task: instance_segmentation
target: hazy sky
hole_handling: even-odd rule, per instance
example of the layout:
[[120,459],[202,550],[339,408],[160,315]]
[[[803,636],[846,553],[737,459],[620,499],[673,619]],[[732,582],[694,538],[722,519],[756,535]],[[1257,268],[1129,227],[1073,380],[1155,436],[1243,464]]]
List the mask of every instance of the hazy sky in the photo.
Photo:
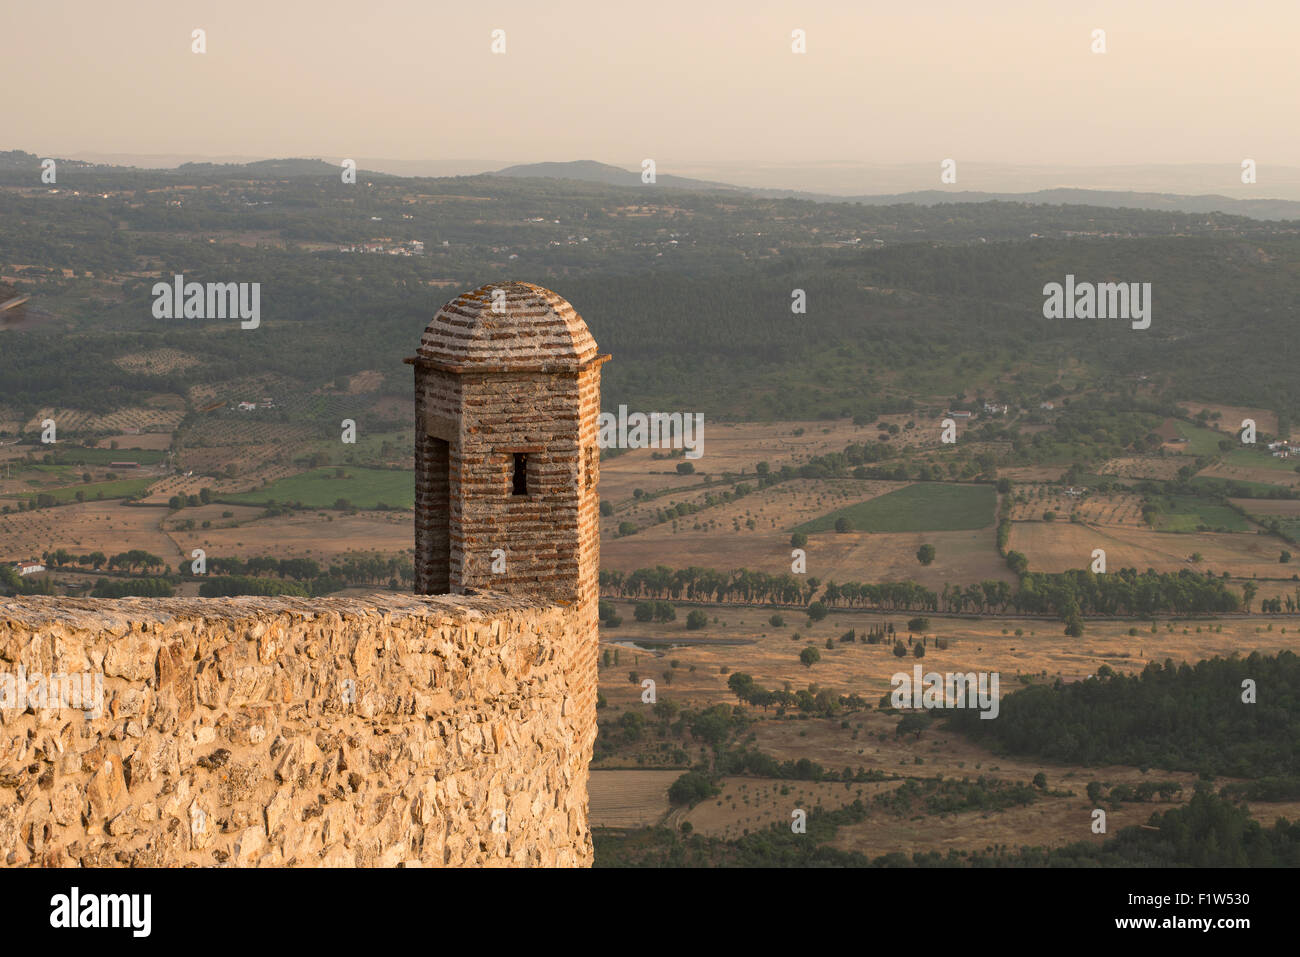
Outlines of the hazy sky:
[[[786,162],[804,160],[935,163],[941,158],[1033,164],[1241,162],[1295,166],[1300,160],[1300,4],[1292,0],[1120,0],[1111,3],[1046,0],[926,0],[780,3],[761,0],[442,2],[435,0],[209,0],[44,0],[35,4],[6,0],[0,13],[0,34],[8,38],[0,64],[0,146],[51,155],[103,152],[431,159],[489,157],[516,162],[593,158],[633,169],[652,156],[663,173],[690,161]],[[1092,29],[1105,29],[1108,53],[1090,53]],[[207,31],[207,53],[191,53],[191,30]],[[791,53],[791,30],[807,32],[807,54]],[[507,53],[492,55],[490,33],[506,30]]]

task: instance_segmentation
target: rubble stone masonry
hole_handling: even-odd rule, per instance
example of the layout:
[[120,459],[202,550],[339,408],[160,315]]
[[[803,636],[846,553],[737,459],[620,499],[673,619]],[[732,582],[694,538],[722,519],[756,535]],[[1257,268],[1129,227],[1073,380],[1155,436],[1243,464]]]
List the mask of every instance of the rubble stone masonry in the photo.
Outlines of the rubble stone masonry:
[[0,672],[38,676],[103,673],[102,715],[67,709],[0,710],[0,862],[8,866],[455,866],[478,865],[588,866],[593,858],[585,795],[596,711],[587,667],[591,629],[581,606],[513,595],[412,597],[377,594],[363,598],[95,599],[31,598],[0,600]]

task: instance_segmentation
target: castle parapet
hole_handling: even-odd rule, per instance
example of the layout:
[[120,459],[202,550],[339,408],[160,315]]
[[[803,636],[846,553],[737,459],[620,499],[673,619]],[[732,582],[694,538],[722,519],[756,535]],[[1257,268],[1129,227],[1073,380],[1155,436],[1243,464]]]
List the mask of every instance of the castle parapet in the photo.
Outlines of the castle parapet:
[[595,709],[577,706],[595,691],[581,686],[592,639],[584,608],[533,597],[494,595],[420,597],[377,594],[360,598],[78,599],[36,597],[0,600],[0,812],[0,859],[6,866],[453,866],[480,865],[584,866],[592,862],[585,796]]

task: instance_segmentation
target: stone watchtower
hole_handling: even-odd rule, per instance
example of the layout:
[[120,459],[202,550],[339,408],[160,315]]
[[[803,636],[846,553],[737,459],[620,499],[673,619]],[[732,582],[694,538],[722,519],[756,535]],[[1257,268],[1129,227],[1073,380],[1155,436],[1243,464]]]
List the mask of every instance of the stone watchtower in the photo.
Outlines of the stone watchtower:
[[482,590],[596,605],[599,563],[598,426],[600,367],[610,356],[598,354],[596,343],[572,305],[552,291],[528,282],[489,283],[455,298],[441,308],[425,330],[417,356],[405,360],[415,367],[416,440],[415,591],[423,595]]
[[[599,458],[600,368],[611,356],[599,354],[593,337],[571,304],[551,290],[522,281],[485,284],[446,303],[426,326],[417,355],[405,360],[414,366],[416,419],[415,590],[420,595],[491,593],[518,596],[558,615],[563,625],[550,636],[555,677],[534,674],[532,710],[547,726],[526,739],[520,750],[505,752],[513,775],[527,769],[525,792],[550,792],[547,800],[568,822],[558,829],[551,818],[535,822],[556,860],[570,860],[566,847],[577,847],[575,861],[591,863],[591,842],[587,819],[587,776],[596,730],[599,543]],[[526,675],[535,661],[530,650],[518,666]],[[564,699],[553,712],[545,703],[552,693]]]

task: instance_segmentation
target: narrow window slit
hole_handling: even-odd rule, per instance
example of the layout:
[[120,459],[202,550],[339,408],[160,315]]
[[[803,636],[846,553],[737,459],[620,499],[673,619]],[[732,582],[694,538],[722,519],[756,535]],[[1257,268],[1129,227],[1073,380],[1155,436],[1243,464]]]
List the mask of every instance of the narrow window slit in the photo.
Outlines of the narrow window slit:
[[524,496],[528,495],[527,482],[527,453],[517,452],[513,454],[513,481],[512,494],[516,496]]

